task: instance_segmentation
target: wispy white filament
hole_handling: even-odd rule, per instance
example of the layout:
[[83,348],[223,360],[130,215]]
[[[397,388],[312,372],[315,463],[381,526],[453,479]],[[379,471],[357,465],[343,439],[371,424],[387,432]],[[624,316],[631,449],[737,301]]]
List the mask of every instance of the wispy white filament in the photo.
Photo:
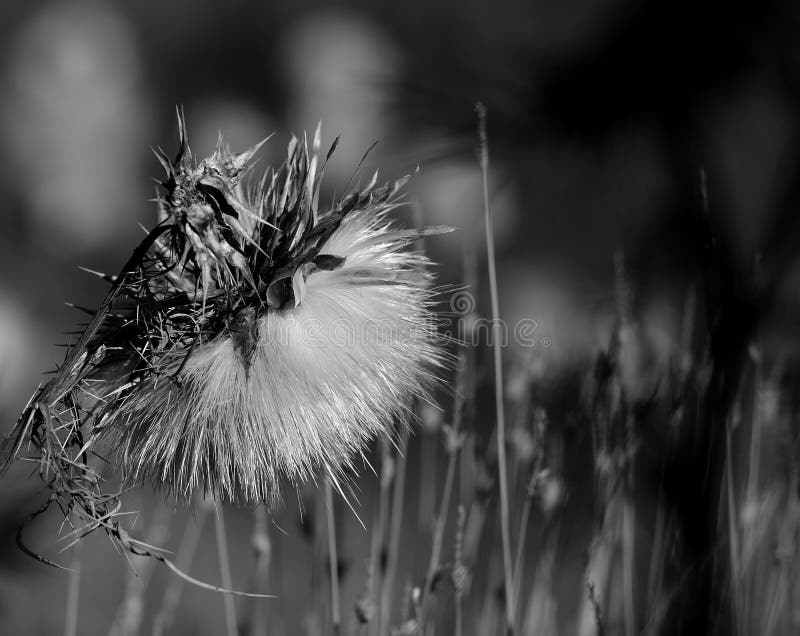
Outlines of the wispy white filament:
[[386,218],[387,208],[368,207],[347,216],[321,249],[323,253],[346,258],[343,265],[335,270],[314,272],[305,279],[305,294],[299,306],[266,311],[258,317],[258,343],[249,365],[245,364],[230,333],[224,331],[212,341],[198,344],[185,362],[176,360],[177,381],[160,376],[130,395],[113,418],[127,477],[132,480],[148,478],[183,494],[200,487],[234,500],[274,500],[282,476],[296,482],[321,471],[334,476],[350,465],[370,437],[391,433],[398,422],[407,420],[411,400],[426,393],[432,368],[441,363],[442,357],[430,311],[431,297],[427,258],[409,249],[419,232],[400,229]]

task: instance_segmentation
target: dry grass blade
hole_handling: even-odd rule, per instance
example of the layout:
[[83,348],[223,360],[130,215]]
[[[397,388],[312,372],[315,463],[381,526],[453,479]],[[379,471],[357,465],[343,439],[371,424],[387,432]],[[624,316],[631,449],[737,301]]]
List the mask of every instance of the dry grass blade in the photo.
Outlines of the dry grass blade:
[[[216,537],[218,557],[221,576],[223,586],[229,590],[233,588],[232,577],[229,558],[227,536],[223,508],[221,504],[215,505],[215,533]],[[235,603],[232,594],[226,592],[224,595],[224,603],[226,624],[226,628],[228,636],[237,636],[238,632]]]
[[400,542],[402,531],[402,525],[404,502],[408,444],[410,432],[409,427],[404,427],[401,433],[401,437],[396,454],[392,496],[392,501],[388,545],[386,574],[381,590],[379,628],[379,634],[387,633],[391,617],[392,602],[395,591],[397,568],[400,552]]
[[[209,511],[209,506],[201,503],[196,517],[191,517],[187,520],[186,527],[180,542],[180,547],[176,557],[176,563],[181,570],[185,571],[189,569],[194,558]],[[169,633],[179,604],[183,587],[184,579],[180,577],[173,577],[168,583],[161,606],[154,619],[153,636],[161,636],[165,633]]]
[[78,632],[79,604],[80,596],[80,581],[81,577],[80,573],[81,561],[81,545],[80,543],[72,547],[71,570],[69,576],[68,592],[65,619],[65,636],[77,636]]
[[324,486],[329,558],[330,580],[331,616],[333,635],[338,636],[341,626],[340,590],[339,586],[338,563],[333,493],[332,485],[326,480]]
[[500,328],[498,289],[494,248],[493,228],[489,202],[489,190],[488,179],[489,161],[488,140],[486,124],[487,114],[486,106],[477,104],[480,163],[483,185],[483,194],[487,255],[492,313],[492,324],[495,332],[493,340],[495,388],[496,422],[500,502],[501,541],[502,545],[507,632],[512,634],[514,630],[515,609],[513,565],[511,551],[509,500],[506,452],[506,433],[504,409],[504,390],[502,360],[502,339],[499,332]]

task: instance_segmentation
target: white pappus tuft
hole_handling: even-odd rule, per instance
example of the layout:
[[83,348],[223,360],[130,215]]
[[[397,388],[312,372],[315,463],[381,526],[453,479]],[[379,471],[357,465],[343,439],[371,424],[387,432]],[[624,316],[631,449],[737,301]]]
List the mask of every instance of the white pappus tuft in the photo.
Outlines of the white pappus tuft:
[[336,485],[371,437],[392,434],[398,423],[407,421],[412,400],[425,396],[446,356],[436,335],[429,260],[413,246],[421,236],[444,232],[448,228],[402,229],[389,217],[405,180],[377,187],[376,180],[348,192],[326,209],[319,208],[319,189],[325,165],[336,145],[322,158],[319,128],[311,145],[292,137],[284,164],[255,178],[253,157],[261,144],[243,153],[231,153],[221,141],[213,155],[196,163],[189,148],[183,116],[178,114],[180,149],[172,161],[160,149],[155,152],[166,172],[157,199],[161,218],[116,276],[103,276],[112,287],[54,376],[34,393],[11,435],[0,444],[0,474],[25,446],[33,449],[52,498],[84,533],[101,527],[133,553],[148,550],[130,538],[114,519],[120,510],[119,494],[109,494],[91,456],[109,445],[127,486],[146,480],[175,494],[189,495],[196,490],[236,502],[275,501],[284,478],[293,483],[321,474]]
[[[163,220],[179,228],[169,241],[159,239],[154,243],[162,258],[163,282],[186,296],[195,327],[192,342],[149,358],[159,372],[148,374],[118,402],[103,424],[117,443],[126,477],[133,482],[146,478],[184,495],[198,488],[231,500],[260,501],[275,499],[282,476],[294,482],[322,472],[334,482],[372,436],[391,433],[398,421],[406,420],[411,399],[425,396],[431,370],[443,360],[432,320],[429,261],[411,245],[423,234],[442,230],[401,230],[387,215],[397,204],[397,193],[403,182],[377,187],[375,178],[365,187],[349,193],[329,209],[319,210],[319,190],[324,164],[320,162],[320,131],[318,127],[311,149],[293,137],[284,166],[247,187],[242,183],[257,147],[241,154],[230,153],[221,143],[213,156],[193,166],[181,119],[181,150],[173,163],[161,158],[167,173],[160,202]],[[188,249],[190,268],[178,273],[173,264],[186,265]]]
[[196,347],[187,360],[175,360],[177,383],[155,376],[121,403],[112,421],[126,471],[132,478],[147,477],[186,494],[199,486],[232,499],[267,500],[275,495],[281,475],[300,481],[322,468],[330,477],[339,473],[371,437],[390,433],[397,422],[407,420],[410,399],[424,396],[431,379],[428,372],[442,360],[430,311],[431,297],[427,258],[408,249],[420,232],[398,229],[385,216],[390,205],[380,202],[349,213],[322,246],[322,252],[344,260],[336,269],[315,271],[304,278],[301,297],[279,309],[241,311],[229,327],[214,338]]

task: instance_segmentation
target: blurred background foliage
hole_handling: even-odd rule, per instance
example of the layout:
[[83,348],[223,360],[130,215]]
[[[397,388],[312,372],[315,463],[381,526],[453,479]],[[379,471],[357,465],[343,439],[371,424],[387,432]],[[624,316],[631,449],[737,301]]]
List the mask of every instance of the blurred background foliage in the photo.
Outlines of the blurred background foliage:
[[[565,633],[576,633],[586,596],[583,584],[593,511],[591,435],[566,415],[581,395],[577,373],[607,347],[620,321],[618,285],[623,261],[638,346],[627,349],[621,384],[631,401],[664,391],[663,371],[682,350],[687,299],[710,281],[721,315],[734,316],[731,340],[715,344],[732,355],[758,338],[760,352],[785,387],[796,374],[800,270],[795,262],[800,204],[800,5],[780,0],[753,2],[628,0],[375,2],[142,2],[5,2],[0,9],[0,202],[0,413],[8,430],[45,371],[60,362],[59,336],[81,320],[62,300],[93,307],[102,296],[104,286],[75,267],[115,272],[155,215],[150,177],[160,174],[149,147],[175,148],[175,104],[183,104],[195,153],[209,154],[220,130],[236,150],[276,132],[261,161],[280,161],[289,134],[313,130],[322,119],[325,146],[341,134],[341,142],[325,176],[328,198],[340,192],[368,147],[380,140],[367,159],[364,176],[378,166],[386,180],[414,171],[405,218],[456,226],[460,232],[427,244],[445,283],[461,283],[470,267],[483,271],[483,227],[473,105],[478,99],[488,105],[491,177],[502,316],[508,321],[536,319],[539,342],[534,351],[510,347],[504,354],[512,372],[507,397],[533,376],[551,409],[549,419],[567,445],[561,468],[569,495],[562,514],[567,521],[556,540],[541,532],[532,539],[531,564],[541,546],[555,540],[555,621]],[[26,466],[16,466],[0,490],[0,617],[3,633],[50,634],[63,630],[67,576],[24,558],[13,545],[15,528],[42,495]],[[316,518],[313,502],[302,525],[298,520],[299,493],[273,518],[271,586],[283,599],[268,603],[271,626],[291,635],[307,624],[308,589],[317,555],[306,542]],[[437,492],[442,478],[435,438],[423,430],[411,440],[408,476],[412,510],[402,540],[401,582],[423,576],[432,510],[422,478]],[[126,561],[96,536],[83,551],[80,634],[106,633],[118,612],[127,576]],[[345,614],[362,592],[369,533],[343,514],[340,525]],[[171,633],[222,634],[222,598],[199,590],[187,590]],[[248,510],[230,510],[227,519],[235,588],[249,586],[252,520]],[[145,530],[169,506],[169,545],[177,546],[189,506],[171,507],[145,490],[136,495]],[[206,531],[191,571],[202,580],[219,580],[212,532]],[[361,517],[369,524],[378,492],[367,470],[360,483]],[[40,522],[30,529],[29,543],[48,549],[53,527]],[[156,569],[147,601],[157,607],[170,575]],[[491,419],[491,391],[479,388],[473,409]],[[478,385],[492,372],[489,359],[479,352]],[[781,393],[789,413],[796,412],[796,392]],[[485,281],[474,286],[484,309]],[[710,243],[716,270],[708,276]],[[486,571],[481,586],[498,585]],[[717,319],[708,304],[697,312]],[[450,397],[441,396],[448,420]],[[705,346],[698,335],[688,348]]]

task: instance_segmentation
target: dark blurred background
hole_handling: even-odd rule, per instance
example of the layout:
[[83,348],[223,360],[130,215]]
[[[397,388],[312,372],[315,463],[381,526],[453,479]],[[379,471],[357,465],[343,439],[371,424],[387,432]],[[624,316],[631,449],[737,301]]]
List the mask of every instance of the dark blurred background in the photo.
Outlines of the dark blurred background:
[[[143,2],[5,2],[0,9],[0,272],[0,430],[9,430],[33,389],[64,355],[57,345],[82,317],[62,301],[94,307],[104,295],[103,284],[76,267],[116,272],[155,215],[152,178],[161,174],[149,148],[158,144],[172,154],[176,146],[175,105],[184,105],[192,147],[199,157],[212,152],[219,130],[236,150],[276,133],[263,151],[262,162],[280,161],[290,133],[311,132],[322,119],[324,146],[341,134],[340,145],[325,174],[328,198],[341,191],[367,148],[380,141],[365,161],[364,178],[378,166],[387,181],[421,168],[410,184],[406,219],[457,226],[459,232],[428,242],[444,283],[461,282],[464,252],[482,262],[483,236],[480,175],[475,157],[475,101],[488,105],[492,195],[502,314],[508,321],[532,317],[551,345],[541,354],[556,369],[590,357],[607,342],[614,319],[614,254],[624,254],[646,350],[628,387],[633,394],[658,390],[653,370],[676,352],[684,300],[700,269],[709,235],[724,243],[730,271],[768,275],[775,287],[760,330],[769,351],[796,352],[800,272],[794,262],[800,193],[800,4],[775,0],[755,2],[624,0],[377,2]],[[0,486],[0,633],[53,634],[63,630],[67,576],[21,556],[12,543],[17,523],[41,501],[42,491],[26,466],[16,466]],[[117,612],[126,575],[126,561],[98,536],[83,551],[80,633],[106,633]],[[185,595],[174,633],[221,634],[222,597],[191,589]],[[296,505],[291,495],[280,522],[287,532],[278,542],[285,571],[303,572],[303,533],[295,523]],[[234,571],[248,572],[250,513],[232,510],[227,516]],[[306,578],[286,575],[280,605],[286,634],[297,633]],[[367,533],[348,521],[342,550],[361,579]],[[192,570],[200,579],[219,580],[210,530]],[[29,532],[29,542],[45,550],[52,545],[54,526],[37,522]],[[189,511],[178,503],[170,541],[175,545]],[[139,505],[145,525],[158,501],[143,492]],[[580,584],[581,546],[572,557],[572,579]],[[581,592],[561,608],[567,627]],[[151,594],[157,599],[168,575],[159,571]],[[346,589],[343,605],[349,613],[358,583]],[[368,511],[374,492],[365,484],[361,503]],[[526,354],[511,347],[507,360]]]

